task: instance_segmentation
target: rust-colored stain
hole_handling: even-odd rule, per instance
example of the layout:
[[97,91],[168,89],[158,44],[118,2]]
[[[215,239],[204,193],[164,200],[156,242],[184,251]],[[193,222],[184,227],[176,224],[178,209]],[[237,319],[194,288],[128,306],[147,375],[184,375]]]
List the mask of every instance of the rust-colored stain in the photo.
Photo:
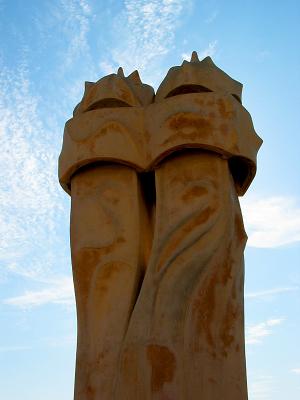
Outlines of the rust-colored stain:
[[88,295],[90,289],[91,281],[91,277],[96,267],[99,266],[102,257],[114,251],[114,250],[118,244],[122,244],[126,240],[122,237],[118,237],[115,242],[101,248],[93,248],[85,247],[79,250],[77,254],[73,258],[73,271],[75,278],[75,283],[80,287],[81,297],[84,293],[84,297]]
[[111,121],[109,122],[104,124],[104,126],[91,136],[89,136],[79,141],[80,142],[85,143],[85,144],[91,152],[94,152],[95,150],[96,143],[98,139],[105,136],[110,133],[114,133],[117,132],[123,134],[127,133],[127,131],[125,127],[120,123],[116,121]]
[[104,360],[109,356],[109,352],[106,348],[105,350],[101,351],[97,357],[96,362],[95,362],[98,367],[102,365],[100,364],[103,364],[103,360]]
[[76,290],[78,287],[78,293],[80,293],[80,299],[85,301],[89,294],[92,276],[96,266],[97,266],[100,261],[101,257],[101,253],[96,249],[90,249],[82,248],[73,258],[73,269],[75,288]]
[[87,399],[91,400],[95,399],[95,390],[91,385],[87,385],[86,389]]
[[170,119],[168,124],[170,129],[175,130],[180,130],[186,128],[190,128],[192,127],[201,130],[210,126],[210,123],[208,118],[204,118],[197,115],[195,115],[184,113],[180,113]]
[[119,262],[112,262],[105,264],[105,268],[101,271],[101,277],[100,275],[101,281],[101,282],[105,281],[109,281],[111,277],[114,273],[119,271],[124,264],[125,263]]
[[194,186],[194,187],[187,190],[185,192],[181,197],[184,202],[187,202],[195,198],[196,197],[200,197],[208,193],[208,192],[207,188],[198,186]]
[[215,341],[212,334],[211,329],[212,324],[215,311],[215,304],[216,306],[215,297],[215,292],[216,286],[218,282],[217,273],[215,272],[203,284],[200,291],[198,296],[193,304],[193,311],[197,317],[197,330],[200,335],[204,334],[207,342],[210,347],[215,347]]
[[212,384],[216,384],[217,382],[214,378],[210,377],[209,376],[208,381]]
[[224,318],[222,322],[220,336],[221,339],[223,344],[223,351],[226,352],[226,350],[230,348],[233,343],[235,338],[234,335],[235,326],[237,321],[238,315],[238,307],[232,302],[230,300],[227,306]]
[[153,345],[149,345],[147,348],[147,357],[151,365],[151,388],[153,392],[157,392],[161,390],[164,384],[172,381],[176,367],[176,362],[174,354],[165,346]]
[[[193,115],[185,113],[180,113],[171,118],[168,122],[168,128],[176,132],[167,138],[162,144],[163,145],[171,144],[178,139],[183,139],[192,141],[200,138],[207,137],[212,131],[212,124],[209,118],[204,118],[197,115]],[[188,130],[188,132],[184,132]]]
[[228,356],[228,352],[224,350],[223,351],[222,349],[221,354],[224,358],[227,358]]
[[[216,178],[216,176],[219,172],[218,162],[226,160],[221,160],[218,154],[214,153],[206,153],[199,149],[199,158],[209,157],[210,164],[208,169],[206,165],[204,166],[200,163],[193,167],[189,171],[187,168],[179,173],[178,173],[170,178],[170,185],[179,184],[186,186],[187,182],[195,182],[195,186],[197,181],[201,183],[202,179],[205,170],[205,179],[215,188],[219,188],[219,182]],[[201,175],[198,179],[197,170],[202,170]],[[180,169],[176,166],[175,171],[178,172],[176,168]],[[195,169],[196,171],[196,177],[195,177]]]
[[209,100],[208,101],[206,97],[205,100],[204,102],[204,97],[201,97],[203,96],[205,96],[205,97],[213,93],[207,93],[207,92],[203,95],[200,97],[195,97],[193,101],[197,104],[203,106],[203,105],[211,107],[215,105],[215,101],[211,99]]
[[95,256],[99,258],[100,257],[104,255],[106,255],[113,252],[118,245],[125,243],[125,241],[124,237],[120,236],[118,237],[117,237],[115,241],[106,246],[101,247],[97,248],[89,247],[84,247],[81,251],[85,250],[84,251],[86,252],[87,260],[87,265],[90,265],[90,260],[93,259],[94,261]]
[[[232,107],[231,105],[223,99],[222,100],[221,98],[217,100],[218,109],[221,116],[226,119],[232,118],[235,114],[235,112]],[[228,103],[229,104],[229,108],[228,105]]]
[[162,256],[161,254],[160,260],[157,266],[158,272],[166,262],[171,255],[180,247],[180,244],[193,229],[198,226],[206,222],[215,210],[213,207],[208,207],[194,218],[189,220],[186,224],[179,228],[175,235],[162,251]]
[[[72,182],[75,182],[73,181],[77,182],[74,184],[72,183],[72,194],[75,199],[75,195],[79,197],[79,198],[84,197],[88,194],[89,194],[89,190],[87,193],[85,189],[93,189],[96,187],[94,177],[93,175],[85,173],[86,172],[78,172],[78,175],[76,175]],[[84,174],[84,179],[81,178],[77,181],[77,177],[83,174]]]
[[119,203],[120,201],[120,194],[118,190],[115,190],[111,188],[106,188],[101,194],[105,200],[106,200],[110,203],[114,205]]
[[120,97],[124,102],[128,104],[132,104],[133,100],[132,95],[129,91],[122,88],[119,88],[119,91]]
[[221,280],[224,286],[227,284],[228,280],[232,279],[232,270],[233,260],[231,254],[231,246],[228,246],[224,255],[224,261],[222,265],[220,265],[220,271],[222,271]]

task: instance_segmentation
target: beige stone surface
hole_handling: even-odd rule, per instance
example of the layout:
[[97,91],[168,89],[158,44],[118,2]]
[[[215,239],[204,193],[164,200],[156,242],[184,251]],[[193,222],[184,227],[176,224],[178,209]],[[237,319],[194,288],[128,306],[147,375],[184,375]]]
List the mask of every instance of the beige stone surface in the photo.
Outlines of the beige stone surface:
[[120,350],[137,296],[140,284],[146,265],[146,252],[150,246],[147,214],[141,196],[141,190],[137,175],[133,169],[120,165],[107,165],[99,167],[89,167],[73,176],[71,188],[72,197],[71,218],[71,240],[73,273],[77,308],[78,332],[75,395],[75,399],[112,399]]
[[[137,81],[139,77],[134,73],[126,78],[121,74],[112,74],[101,79],[96,84],[88,83],[82,101],[75,109],[75,116],[66,123],[62,150],[59,163],[59,179],[64,189],[70,193],[71,176],[82,166],[99,161],[109,161],[131,166],[138,171],[150,171],[167,155],[183,148],[195,148],[212,150],[229,159],[238,194],[243,195],[253,180],[256,170],[256,154],[262,142],[256,133],[250,115],[237,99],[241,97],[242,85],[217,68],[208,57],[202,61],[184,62],[182,67],[172,67],[159,88],[153,104],[153,89]],[[133,85],[131,75],[135,76]]]
[[130,320],[121,356],[121,366],[116,395],[116,399],[222,399],[239,400],[247,398],[245,372],[243,300],[243,281],[244,275],[243,252],[246,239],[236,192],[226,160],[214,154],[195,151],[179,154],[163,163],[155,172],[157,196],[156,201],[156,221],[152,251],[141,290]]
[[59,162],[59,178],[63,187],[71,196],[71,250],[78,323],[78,333],[75,388],[75,400],[197,400],[247,400],[247,391],[244,340],[244,268],[243,255],[246,239],[238,198],[246,192],[256,172],[256,155],[262,141],[255,132],[250,115],[241,103],[242,85],[217,68],[209,57],[200,62],[194,52],[191,61],[170,69],[154,97],[154,90],[140,81],[137,71],[125,78],[122,69],[94,83],[87,83],[83,99],[75,109],[73,118],[66,123],[63,146]]

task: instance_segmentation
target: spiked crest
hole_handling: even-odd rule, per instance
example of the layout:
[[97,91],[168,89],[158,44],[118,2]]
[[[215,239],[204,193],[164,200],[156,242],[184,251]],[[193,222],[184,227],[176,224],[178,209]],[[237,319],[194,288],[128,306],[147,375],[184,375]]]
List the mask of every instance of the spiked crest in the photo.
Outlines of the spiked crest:
[[111,74],[104,77],[95,83],[91,82],[85,82],[85,91],[82,100],[75,108],[73,114],[74,116],[80,113],[99,108],[133,106],[143,106],[153,102],[154,92],[152,87],[146,84],[143,84],[137,71],[132,72],[128,77],[125,77],[122,67],[119,67],[117,74]]
[[190,93],[195,92],[210,91],[225,94],[231,94],[241,102],[242,84],[232,78],[216,66],[210,57],[206,57],[201,61],[199,60],[197,52],[193,51],[190,61],[184,60],[181,66],[172,67],[158,89],[155,100],[157,102],[161,101],[165,98],[182,93]]

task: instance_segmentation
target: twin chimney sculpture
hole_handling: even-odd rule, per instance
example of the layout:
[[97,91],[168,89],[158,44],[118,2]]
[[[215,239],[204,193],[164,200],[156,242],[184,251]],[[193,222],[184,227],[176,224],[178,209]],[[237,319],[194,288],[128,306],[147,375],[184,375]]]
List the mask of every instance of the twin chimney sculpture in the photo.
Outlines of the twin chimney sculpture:
[[86,82],[84,97],[75,109],[73,117],[66,123],[62,150],[59,161],[59,179],[64,190],[71,195],[71,247],[78,325],[75,389],[75,400],[247,400],[244,334],[244,266],[243,255],[246,239],[238,198],[246,192],[256,172],[256,154],[262,142],[255,132],[250,115],[241,103],[242,85],[223,72],[207,57],[200,62],[195,51],[190,61],[171,68],[155,94],[152,87],[141,82],[137,70],[126,78],[121,68],[114,74],[106,76],[95,83]]

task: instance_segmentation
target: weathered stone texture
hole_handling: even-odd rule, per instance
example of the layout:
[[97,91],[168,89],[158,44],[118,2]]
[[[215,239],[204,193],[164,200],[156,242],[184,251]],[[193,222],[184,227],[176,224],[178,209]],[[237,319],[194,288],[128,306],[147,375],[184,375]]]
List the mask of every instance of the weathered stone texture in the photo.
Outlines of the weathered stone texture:
[[66,123],[63,147],[59,164],[59,175],[62,186],[71,196],[71,247],[78,322],[78,334],[75,391],[75,400],[197,400],[247,400],[244,334],[244,268],[243,255],[246,238],[238,198],[245,193],[255,175],[257,152],[262,142],[255,132],[250,115],[241,104],[242,85],[217,68],[209,57],[200,62],[194,52],[191,61],[171,69],[155,95],[150,86],[141,83],[137,71],[125,78],[122,69],[94,83],[87,83],[83,99],[74,111],[74,117]]

